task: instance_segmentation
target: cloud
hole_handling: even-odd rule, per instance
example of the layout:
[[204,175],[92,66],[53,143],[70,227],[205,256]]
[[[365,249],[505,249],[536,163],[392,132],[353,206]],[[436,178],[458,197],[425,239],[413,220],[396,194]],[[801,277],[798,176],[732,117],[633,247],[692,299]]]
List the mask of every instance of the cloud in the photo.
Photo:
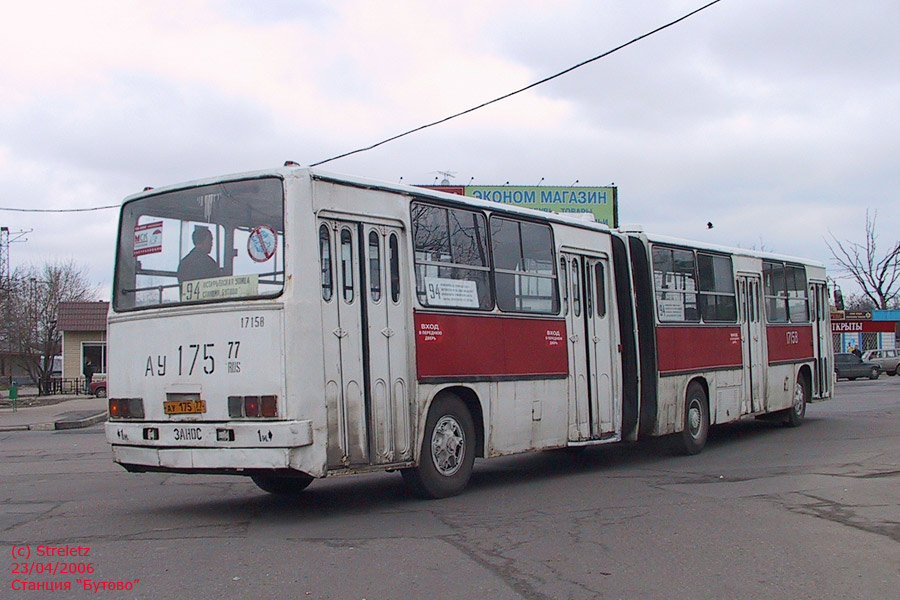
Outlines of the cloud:
[[[0,205],[57,208],[114,204],[144,187],[279,165],[287,158],[307,164],[357,148],[492,99],[610,49],[698,7],[701,3],[673,0],[644,3],[597,3],[586,0],[469,2],[129,2],[19,3],[6,8],[0,35],[0,139]],[[821,238],[829,228],[842,238],[862,234],[865,206],[892,215],[900,180],[896,160],[900,147],[900,43],[895,33],[900,7],[890,0],[861,3],[764,0],[752,3],[722,2],[663,32],[547,84],[477,112],[365,153],[327,164],[328,169],[392,181],[430,183],[438,169],[458,172],[457,182],[536,184],[617,183],[622,221],[643,223],[648,230],[728,244],[755,245],[829,261]],[[92,275],[108,282],[114,249],[115,210],[99,214],[51,215],[0,212],[3,224],[35,231],[11,251],[12,264],[58,255],[89,261]]]

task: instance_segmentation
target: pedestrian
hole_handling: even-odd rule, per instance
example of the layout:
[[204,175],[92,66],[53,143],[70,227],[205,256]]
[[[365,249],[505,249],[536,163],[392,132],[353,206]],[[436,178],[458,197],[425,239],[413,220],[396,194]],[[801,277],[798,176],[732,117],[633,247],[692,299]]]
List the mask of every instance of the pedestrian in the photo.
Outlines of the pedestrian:
[[90,388],[92,380],[95,370],[90,360],[91,359],[85,359],[83,373],[85,380],[85,393],[90,394],[91,392]]

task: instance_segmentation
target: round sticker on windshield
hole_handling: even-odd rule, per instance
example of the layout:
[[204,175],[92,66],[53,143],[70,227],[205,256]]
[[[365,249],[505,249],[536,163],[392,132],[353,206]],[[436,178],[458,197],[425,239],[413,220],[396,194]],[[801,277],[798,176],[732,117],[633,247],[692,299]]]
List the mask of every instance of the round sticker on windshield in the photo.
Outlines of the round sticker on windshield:
[[277,246],[277,236],[275,230],[269,226],[262,225],[254,228],[250,234],[248,241],[248,254],[253,261],[260,263],[268,261],[275,253]]

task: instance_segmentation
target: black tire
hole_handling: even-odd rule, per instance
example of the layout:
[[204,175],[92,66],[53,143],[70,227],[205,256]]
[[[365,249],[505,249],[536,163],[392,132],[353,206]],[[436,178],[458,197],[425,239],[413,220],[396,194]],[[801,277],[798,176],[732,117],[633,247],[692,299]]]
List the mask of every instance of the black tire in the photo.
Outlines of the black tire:
[[674,436],[674,449],[678,454],[693,455],[700,453],[706,445],[709,429],[709,408],[707,395],[702,385],[697,382],[692,382],[688,387],[685,399],[684,418],[684,430]]
[[858,378],[856,377],[847,377],[847,380],[850,381],[854,381]]
[[897,363],[899,364],[895,367],[894,372],[893,374],[896,376],[900,375],[900,363]]
[[427,417],[418,467],[401,470],[405,484],[418,496],[429,499],[443,498],[459,494],[466,486],[472,473],[476,449],[475,444],[476,439],[474,426],[470,412],[463,402],[457,397],[452,395],[444,395],[433,402]]
[[877,368],[872,368],[869,375],[869,379],[872,380],[876,380],[879,378],[880,374],[880,370]]
[[106,387],[99,387],[96,389],[95,396],[98,398],[105,398],[106,396]]
[[800,374],[795,383],[794,395],[791,407],[785,411],[785,425],[789,427],[796,427],[802,424],[805,414],[806,406],[810,396],[810,385],[806,377]]
[[295,476],[280,476],[267,473],[255,473],[251,475],[252,481],[262,490],[272,494],[283,495],[293,495],[301,492],[309,486],[314,477],[304,474],[299,474]]

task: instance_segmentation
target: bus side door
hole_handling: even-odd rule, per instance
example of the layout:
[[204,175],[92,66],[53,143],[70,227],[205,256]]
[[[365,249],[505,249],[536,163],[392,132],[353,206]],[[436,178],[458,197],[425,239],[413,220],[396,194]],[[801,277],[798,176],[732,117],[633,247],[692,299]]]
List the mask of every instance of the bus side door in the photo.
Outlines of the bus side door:
[[407,340],[407,300],[399,279],[405,276],[401,227],[351,221],[322,219],[319,224],[320,254],[323,282],[328,278],[333,292],[327,293],[323,284],[322,308],[325,366],[325,384],[328,431],[327,463],[330,468],[399,462],[411,459],[411,443]]
[[765,388],[762,347],[763,348],[762,324],[761,281],[760,277],[741,275],[737,281],[741,327],[741,336],[743,365],[743,385],[741,414],[751,414],[764,410],[762,392]]
[[563,279],[567,324],[569,336],[569,396],[570,418],[569,441],[581,441],[611,438],[616,432],[616,416],[612,354],[613,344],[611,322],[611,316],[608,310],[608,260],[577,254],[563,254],[559,267],[567,272]]

